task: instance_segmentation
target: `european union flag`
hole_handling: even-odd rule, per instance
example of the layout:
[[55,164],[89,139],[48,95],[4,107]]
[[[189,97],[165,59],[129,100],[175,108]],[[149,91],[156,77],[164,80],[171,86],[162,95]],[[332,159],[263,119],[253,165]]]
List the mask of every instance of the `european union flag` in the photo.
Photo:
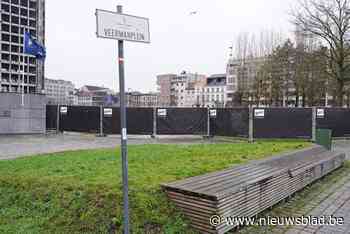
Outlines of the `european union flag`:
[[25,32],[24,37],[24,53],[29,54],[34,56],[38,59],[41,60],[45,60],[46,56],[46,50],[44,46],[43,46],[34,39],[29,32]]

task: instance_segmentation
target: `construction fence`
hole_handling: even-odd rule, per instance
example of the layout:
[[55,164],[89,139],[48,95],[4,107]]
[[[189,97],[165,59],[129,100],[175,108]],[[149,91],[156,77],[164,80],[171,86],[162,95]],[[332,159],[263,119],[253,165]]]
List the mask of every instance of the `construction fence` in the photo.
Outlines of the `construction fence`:
[[[236,108],[226,109],[186,108],[127,108],[127,133],[133,135],[189,135],[222,136],[248,138],[252,140],[254,138],[293,138],[314,139],[317,128],[331,129],[333,132],[333,137],[350,137],[350,109],[340,108]],[[48,130],[89,133],[94,133],[103,135],[108,134],[120,134],[120,109],[107,107],[67,106],[47,106],[46,111],[46,125]]]

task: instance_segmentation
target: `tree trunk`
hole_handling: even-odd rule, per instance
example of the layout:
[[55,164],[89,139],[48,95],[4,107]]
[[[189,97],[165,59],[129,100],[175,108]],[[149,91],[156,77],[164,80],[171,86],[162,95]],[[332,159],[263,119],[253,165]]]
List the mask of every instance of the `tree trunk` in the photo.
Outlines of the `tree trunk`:
[[295,106],[296,108],[299,107],[299,90],[296,91],[296,95]]
[[344,95],[344,81],[339,81],[338,79],[337,88],[337,104],[339,107],[343,107]]
[[305,92],[303,92],[302,97],[302,107],[304,108],[306,104],[306,99],[305,101],[306,97]]

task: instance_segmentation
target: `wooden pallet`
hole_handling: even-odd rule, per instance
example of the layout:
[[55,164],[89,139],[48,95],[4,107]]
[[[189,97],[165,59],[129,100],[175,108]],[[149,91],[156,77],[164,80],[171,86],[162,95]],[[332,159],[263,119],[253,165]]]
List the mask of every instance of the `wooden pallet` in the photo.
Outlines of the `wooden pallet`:
[[247,165],[230,168],[226,170],[171,183],[162,185],[170,200],[174,202],[179,209],[188,217],[191,222],[192,227],[202,233],[222,234],[227,232],[236,227],[233,225],[230,226],[224,223],[215,227],[210,224],[210,219],[213,215],[217,215],[221,217],[253,217],[306,187],[308,185],[338,168],[342,166],[345,160],[345,153],[327,151],[324,147],[314,146],[307,149],[285,154],[268,159],[253,162]]

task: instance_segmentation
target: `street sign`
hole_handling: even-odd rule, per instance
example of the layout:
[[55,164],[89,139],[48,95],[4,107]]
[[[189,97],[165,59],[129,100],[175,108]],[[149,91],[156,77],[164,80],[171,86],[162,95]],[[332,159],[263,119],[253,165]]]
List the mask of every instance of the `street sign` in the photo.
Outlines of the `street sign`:
[[126,105],[125,88],[124,44],[124,41],[150,43],[149,20],[146,18],[123,14],[121,5],[117,5],[117,12],[106,11],[97,9],[96,11],[97,37],[118,40],[118,53],[119,75],[120,103],[120,112],[121,134],[122,134],[121,141],[122,170],[123,192],[123,225],[124,227],[123,234],[130,234],[129,207],[129,195],[128,170],[127,127]]
[[96,11],[97,23],[97,36],[101,38],[105,38],[109,39],[130,41],[146,43],[150,43],[149,19],[141,17],[133,16],[114,12],[97,9]]

